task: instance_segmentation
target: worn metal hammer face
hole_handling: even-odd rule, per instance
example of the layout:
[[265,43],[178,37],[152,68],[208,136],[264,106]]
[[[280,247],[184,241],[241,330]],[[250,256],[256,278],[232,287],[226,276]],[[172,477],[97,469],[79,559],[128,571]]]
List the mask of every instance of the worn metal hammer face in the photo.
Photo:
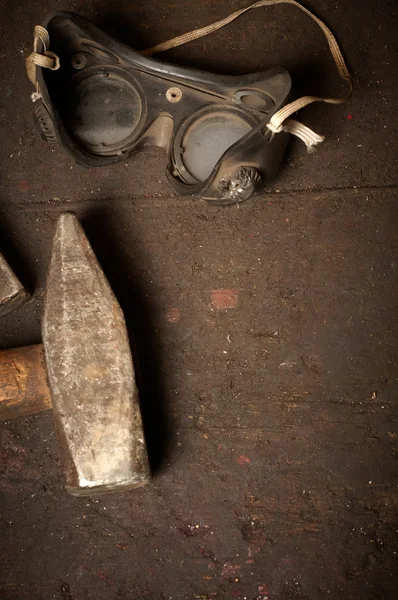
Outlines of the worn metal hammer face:
[[29,295],[24,288],[5,260],[0,252],[0,317],[6,314],[16,308],[28,299]]
[[48,379],[51,392],[57,434],[66,475],[67,491],[78,496],[136,487],[148,482],[150,475],[132,359],[124,316],[76,216],[68,213],[60,216],[54,239],[51,263],[48,278],[42,332]]

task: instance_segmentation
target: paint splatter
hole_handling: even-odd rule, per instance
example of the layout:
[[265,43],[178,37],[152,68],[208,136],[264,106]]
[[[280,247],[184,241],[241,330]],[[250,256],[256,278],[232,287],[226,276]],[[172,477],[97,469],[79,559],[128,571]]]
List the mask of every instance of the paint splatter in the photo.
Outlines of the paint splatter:
[[99,572],[98,570],[98,575],[99,579],[104,580],[108,579],[107,574],[106,576],[105,572],[100,570]]
[[348,115],[347,113],[347,118],[348,120],[352,120],[353,118],[353,116],[350,112]]
[[18,190],[21,192],[25,193],[29,191],[30,189],[30,184],[25,180],[23,180],[18,182]]
[[172,307],[167,310],[166,315],[166,320],[170,323],[176,323],[180,320],[181,316],[180,312],[178,308]]
[[270,598],[269,594],[270,594],[268,585],[264,584],[259,584],[258,587],[258,592],[261,599],[262,600],[270,600]]
[[238,293],[239,293],[237,289],[218,289],[211,292],[211,300],[212,304],[216,309],[221,310],[231,309],[236,307],[238,303]]
[[250,463],[250,459],[246,456],[244,455],[240,455],[237,460],[238,464],[241,464],[239,465],[243,466]]

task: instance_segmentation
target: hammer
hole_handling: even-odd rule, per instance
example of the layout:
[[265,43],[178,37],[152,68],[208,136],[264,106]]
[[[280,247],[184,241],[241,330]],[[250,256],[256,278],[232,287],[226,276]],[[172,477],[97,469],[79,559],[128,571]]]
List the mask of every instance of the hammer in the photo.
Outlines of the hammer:
[[0,420],[8,419],[52,408],[65,474],[67,491],[74,496],[92,495],[109,491],[129,489],[146,484],[151,478],[142,424],[137,386],[124,316],[76,216],[66,212],[59,218],[54,239],[51,262],[47,281],[42,333],[43,344],[0,352]]

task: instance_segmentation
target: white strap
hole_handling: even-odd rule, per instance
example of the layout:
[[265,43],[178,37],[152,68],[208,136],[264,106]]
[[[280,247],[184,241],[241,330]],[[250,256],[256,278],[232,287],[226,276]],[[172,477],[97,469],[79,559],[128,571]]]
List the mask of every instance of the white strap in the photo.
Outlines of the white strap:
[[[316,145],[324,140],[324,137],[319,135],[308,127],[300,122],[292,119],[287,119],[281,126],[283,131],[292,134],[296,136],[304,142],[307,147],[308,151],[313,151],[315,145]],[[271,122],[266,126],[272,130]]]
[[326,103],[337,104],[343,103],[346,99],[324,98],[313,96],[304,96],[284,106],[272,116],[270,120],[267,124],[267,128],[271,130],[274,134],[284,130],[300,138],[305,144],[309,151],[314,149],[314,146],[322,142],[325,138],[317,134],[312,130],[306,126],[298,122],[287,118],[291,115],[309,104],[317,101],[321,101]]
[[50,41],[48,32],[44,27],[37,25],[34,29],[34,36],[33,51],[26,59],[26,68],[29,79],[36,88],[36,92],[33,93],[31,97],[33,102],[42,97],[41,95],[37,80],[36,69],[37,66],[54,70],[59,69],[60,65],[59,57],[54,53],[49,51]]

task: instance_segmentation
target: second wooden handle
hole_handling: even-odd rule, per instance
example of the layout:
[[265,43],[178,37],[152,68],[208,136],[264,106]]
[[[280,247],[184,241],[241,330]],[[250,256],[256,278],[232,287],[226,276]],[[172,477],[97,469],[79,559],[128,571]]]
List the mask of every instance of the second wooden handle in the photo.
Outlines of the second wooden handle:
[[26,416],[46,410],[51,409],[51,396],[47,381],[43,346],[40,344],[9,350],[0,351],[0,421]]

